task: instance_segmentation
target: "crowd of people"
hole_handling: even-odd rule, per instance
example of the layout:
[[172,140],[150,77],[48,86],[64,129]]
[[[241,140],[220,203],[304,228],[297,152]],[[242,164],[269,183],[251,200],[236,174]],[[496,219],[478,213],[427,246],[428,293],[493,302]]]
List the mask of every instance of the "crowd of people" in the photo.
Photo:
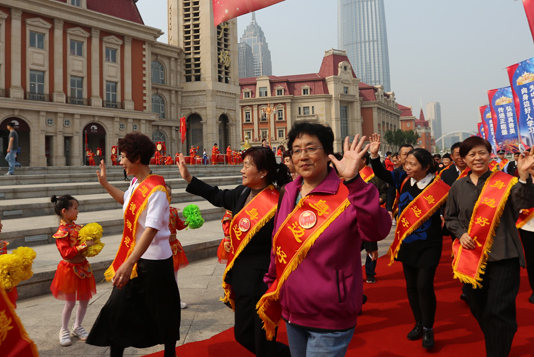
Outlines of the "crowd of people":
[[[252,147],[240,154],[242,184],[233,189],[220,190],[191,175],[185,157],[180,153],[176,164],[187,185],[186,191],[228,211],[227,265],[222,278],[223,300],[235,313],[235,340],[256,356],[345,356],[364,302],[363,283],[376,283],[377,241],[384,239],[395,224],[395,234],[388,252],[391,264],[402,263],[408,300],[414,319],[414,327],[406,333],[409,340],[422,340],[422,347],[430,351],[435,345],[433,329],[437,302],[434,286],[435,272],[441,257],[444,237],[451,236],[453,243],[453,275],[464,284],[460,297],[467,302],[485,337],[487,356],[508,356],[517,327],[515,301],[518,293],[520,267],[527,267],[530,285],[534,290],[534,148],[514,153],[514,161],[508,161],[500,151],[499,158],[493,159],[489,142],[477,136],[452,145],[450,153],[441,157],[408,144],[401,145],[397,153],[387,152],[383,162],[379,155],[381,143],[380,135],[344,140],[342,153],[334,153],[334,133],[330,127],[300,121],[288,132],[288,150],[277,148],[280,164],[270,146]],[[123,237],[114,261],[105,274],[114,289],[88,334],[82,326],[88,303],[96,289],[91,267],[83,253],[93,242],[78,243],[77,237],[81,226],[77,225],[78,201],[70,195],[52,198],[56,214],[61,218],[61,225],[54,236],[61,258],[51,289],[54,296],[65,301],[59,338],[61,345],[69,346],[71,334],[93,345],[110,347],[110,356],[122,356],[125,348],[165,345],[164,356],[175,356],[175,345],[180,336],[181,306],[176,271],[188,263],[177,235],[185,226],[170,203],[171,191],[162,176],[152,174],[149,164],[156,151],[154,143],[145,134],[133,133],[120,140],[118,148],[125,173],[134,177],[125,193],[108,182],[103,161],[97,174],[98,181],[115,200],[123,205],[124,223]],[[286,324],[289,346],[276,341],[277,327],[283,319]],[[367,250],[365,266],[366,278],[362,277],[360,251]],[[68,323],[77,300],[78,304],[74,326],[69,330]],[[534,292],[528,300],[534,304]]]

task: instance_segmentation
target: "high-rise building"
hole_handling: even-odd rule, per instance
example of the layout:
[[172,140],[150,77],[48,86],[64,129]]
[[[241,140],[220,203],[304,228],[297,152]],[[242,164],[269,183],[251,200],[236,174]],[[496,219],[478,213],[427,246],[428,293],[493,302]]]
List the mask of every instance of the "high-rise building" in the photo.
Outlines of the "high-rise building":
[[252,49],[246,42],[242,42],[238,44],[239,72],[239,78],[248,78],[254,76],[254,58],[252,53]]
[[266,76],[272,75],[272,69],[271,54],[263,31],[256,21],[255,13],[253,11],[252,16],[252,21],[246,28],[240,40],[241,44],[243,42],[247,44],[251,47],[254,61],[253,70],[253,77]]
[[432,102],[427,104],[427,108],[426,106],[428,120],[430,124],[431,134],[435,139],[439,139],[442,135],[441,109],[439,102]]
[[373,86],[382,85],[386,92],[391,92],[389,61],[384,3],[384,0],[338,0],[338,47],[346,51],[350,61],[353,66],[357,76],[365,83]]

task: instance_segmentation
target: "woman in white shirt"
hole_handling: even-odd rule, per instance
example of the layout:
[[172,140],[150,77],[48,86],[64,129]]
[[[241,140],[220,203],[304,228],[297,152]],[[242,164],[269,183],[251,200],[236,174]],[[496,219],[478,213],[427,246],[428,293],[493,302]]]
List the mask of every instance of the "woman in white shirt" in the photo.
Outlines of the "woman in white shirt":
[[[146,348],[160,343],[165,345],[165,357],[175,356],[176,341],[180,338],[179,332],[181,315],[179,302],[180,296],[174,277],[172,253],[169,243],[169,203],[163,177],[150,174],[149,162],[155,151],[155,145],[146,135],[134,133],[119,141],[119,150],[122,156],[121,163],[128,175],[134,176],[127,191],[123,192],[109,183],[106,178],[106,172],[103,160],[97,173],[99,182],[116,201],[122,204],[126,223],[121,244],[115,260],[105,274],[107,278],[111,278],[114,288],[109,299],[102,309],[87,339],[88,344],[100,346],[110,346],[110,357],[122,356],[126,347]],[[121,248],[124,253],[121,259]]]

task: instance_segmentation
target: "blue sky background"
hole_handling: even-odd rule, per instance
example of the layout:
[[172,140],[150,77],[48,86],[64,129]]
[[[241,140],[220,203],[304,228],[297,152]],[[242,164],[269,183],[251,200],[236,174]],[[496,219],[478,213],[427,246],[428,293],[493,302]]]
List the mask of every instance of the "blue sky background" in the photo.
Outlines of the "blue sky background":
[[[385,4],[392,90],[400,104],[411,106],[415,115],[419,116],[421,99],[425,110],[427,102],[437,101],[441,103],[443,133],[456,130],[466,130],[475,131],[479,116],[478,106],[488,104],[486,90],[510,85],[505,67],[534,56],[534,45],[521,0],[384,0]],[[325,50],[337,48],[337,0],[288,0],[256,12],[257,21],[265,33],[271,52],[274,75],[286,75],[318,72]],[[167,0],[139,0],[137,4],[146,24],[167,31]],[[238,18],[238,36],[240,37],[251,20],[251,14]],[[167,42],[166,34],[158,40]]]

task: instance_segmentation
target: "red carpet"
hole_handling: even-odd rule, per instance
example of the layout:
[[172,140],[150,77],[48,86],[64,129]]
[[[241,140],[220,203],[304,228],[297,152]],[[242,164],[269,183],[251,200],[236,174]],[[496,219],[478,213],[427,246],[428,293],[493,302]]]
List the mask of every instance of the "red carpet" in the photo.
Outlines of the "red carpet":
[[[425,351],[421,346],[421,340],[413,341],[406,340],[406,334],[412,329],[414,322],[407,298],[401,264],[397,262],[390,267],[387,266],[388,257],[383,257],[378,260],[377,270],[377,283],[372,285],[364,283],[364,291],[368,298],[358,322],[347,356],[362,357],[428,356],[429,353],[438,353],[442,356],[467,356],[472,357],[485,356],[484,338],[476,321],[472,316],[466,303],[460,300],[461,284],[452,278],[450,247],[450,240],[444,239],[444,247],[441,261],[436,273],[435,286],[438,303],[434,328],[436,344],[434,349],[430,352]],[[517,300],[517,312],[519,329],[516,334],[510,356],[534,356],[534,306],[527,301],[531,293],[525,269],[521,269],[521,286]],[[229,329],[207,340],[185,344],[176,349],[178,357],[208,356],[225,357],[247,357],[254,356],[233,340],[233,329]],[[287,344],[286,326],[280,326],[278,340]],[[150,357],[163,356],[163,352],[149,355]]]

